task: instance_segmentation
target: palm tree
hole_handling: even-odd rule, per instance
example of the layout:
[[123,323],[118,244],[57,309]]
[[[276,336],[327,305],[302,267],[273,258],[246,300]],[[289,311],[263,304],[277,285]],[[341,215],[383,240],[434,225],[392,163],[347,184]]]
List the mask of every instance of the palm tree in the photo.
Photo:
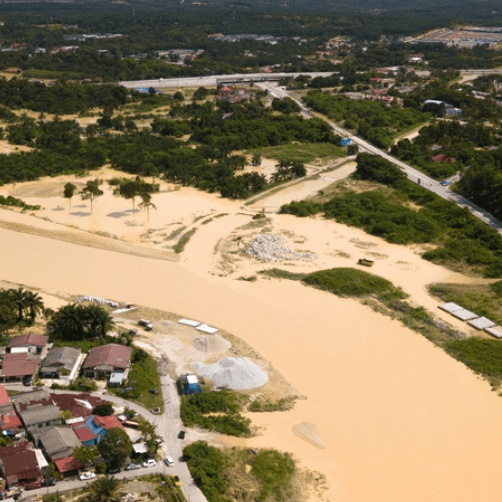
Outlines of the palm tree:
[[147,212],[147,220],[149,223],[149,212],[150,208],[152,208],[156,209],[156,207],[151,200],[151,196],[149,192],[143,191],[140,194],[142,201],[139,205],[145,208]]
[[107,334],[115,325],[113,318],[99,305],[95,304],[91,304],[83,308],[85,323],[87,327],[87,335],[90,337],[101,337]]
[[86,329],[82,307],[70,304],[60,308],[51,318],[47,326],[49,330],[53,332],[57,337],[72,340],[81,340],[85,339]]
[[106,475],[106,476],[99,478],[87,487],[88,493],[87,500],[90,502],[118,502],[123,494],[122,489],[123,485],[122,481],[111,476]]
[[9,290],[9,294],[11,299],[14,303],[16,307],[17,311],[17,321],[23,321],[26,308],[27,308],[26,292],[22,287],[17,289],[13,289]]
[[42,299],[39,294],[31,291],[25,291],[25,298],[26,308],[29,312],[29,316],[32,322],[34,322],[37,315],[43,313],[44,309],[44,303]]

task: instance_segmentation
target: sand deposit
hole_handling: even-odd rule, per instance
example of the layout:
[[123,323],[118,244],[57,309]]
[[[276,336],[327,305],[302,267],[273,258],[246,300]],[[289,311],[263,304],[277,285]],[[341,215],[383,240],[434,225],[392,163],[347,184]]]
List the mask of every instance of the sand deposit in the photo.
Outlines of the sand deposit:
[[207,365],[203,363],[195,363],[191,366],[196,370],[199,375],[212,380],[215,386],[226,387],[230,389],[237,390],[252,389],[260,387],[267,383],[268,379],[268,375],[250,360],[244,357],[235,358],[227,357],[212,365]]
[[278,235],[268,234],[263,234],[256,237],[246,249],[246,253],[255,257],[258,261],[267,262],[280,262],[290,260],[312,261],[318,258],[314,253],[306,252],[296,252],[287,247],[282,244],[286,242],[284,238]]
[[322,449],[327,449],[327,444],[318,433],[316,425],[313,423],[306,422],[302,422],[293,426],[292,431],[295,436],[299,437],[304,440],[311,444],[317,448]]
[[218,335],[210,335],[196,338],[193,342],[193,346],[198,350],[202,352],[209,353],[218,353],[223,352],[231,348],[231,343]]

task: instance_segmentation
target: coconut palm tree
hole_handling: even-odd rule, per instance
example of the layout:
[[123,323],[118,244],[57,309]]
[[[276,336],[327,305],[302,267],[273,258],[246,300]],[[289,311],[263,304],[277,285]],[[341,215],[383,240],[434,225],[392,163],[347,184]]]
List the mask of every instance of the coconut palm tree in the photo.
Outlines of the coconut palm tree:
[[25,312],[28,304],[26,300],[26,291],[21,287],[17,289],[9,289],[9,295],[11,299],[14,303],[16,307],[17,311],[17,321],[19,322],[24,320]]
[[123,495],[123,491],[122,490],[123,484],[121,480],[106,475],[106,476],[99,478],[87,487],[88,493],[87,500],[90,502],[118,502]]
[[60,308],[59,310],[54,313],[47,325],[49,331],[53,332],[56,337],[73,340],[81,340],[85,338],[86,332],[86,326],[82,309],[80,305],[69,304]]

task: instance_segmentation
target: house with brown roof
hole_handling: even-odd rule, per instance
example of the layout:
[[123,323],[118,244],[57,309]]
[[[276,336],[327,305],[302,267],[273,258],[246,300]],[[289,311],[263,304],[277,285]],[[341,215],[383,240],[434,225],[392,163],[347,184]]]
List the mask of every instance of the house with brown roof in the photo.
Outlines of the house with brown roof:
[[39,438],[40,444],[52,462],[53,461],[71,456],[74,448],[82,444],[72,428],[68,426],[56,426],[42,433]]
[[73,418],[82,417],[83,419],[91,415],[94,408],[99,405],[109,402],[98,397],[92,396],[87,393],[82,393],[80,394],[51,394],[51,398],[61,411],[70,411]]
[[64,458],[53,461],[58,471],[65,477],[70,475],[75,474],[84,467],[84,464],[77,460],[73,456],[69,456]]
[[126,373],[130,366],[130,360],[133,348],[122,345],[114,344],[108,344],[91,348],[87,358],[84,363],[83,368],[85,375],[94,378],[100,374],[108,376],[113,372],[117,372],[121,371]]
[[35,451],[33,443],[28,441],[24,441],[6,447],[0,448],[0,468],[5,478],[9,488],[15,486],[34,487],[41,486],[42,475]]
[[1,363],[0,376],[0,381],[5,382],[9,382],[22,381],[29,384],[36,372],[39,364],[39,359],[28,353],[6,353]]
[[48,337],[44,335],[34,334],[27,334],[12,338],[9,343],[9,347],[13,353],[12,348],[27,348],[30,353],[37,354],[41,354],[43,349],[47,346]]

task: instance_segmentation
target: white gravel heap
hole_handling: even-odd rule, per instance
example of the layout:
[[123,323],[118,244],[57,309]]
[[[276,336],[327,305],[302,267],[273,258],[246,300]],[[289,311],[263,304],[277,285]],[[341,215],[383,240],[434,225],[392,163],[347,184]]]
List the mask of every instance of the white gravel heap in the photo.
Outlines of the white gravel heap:
[[230,389],[238,390],[239,389],[251,389],[263,386],[268,380],[268,375],[254,363],[245,357],[231,358],[233,357],[226,357],[211,365],[207,365],[203,363],[193,363],[192,366],[198,374],[206,378],[211,379],[215,386],[224,386]]
[[272,234],[263,234],[256,237],[251,243],[246,250],[246,253],[254,256],[257,260],[265,262],[278,262],[288,260],[294,260],[311,261],[316,259],[319,257],[313,253],[307,252],[296,252],[290,249],[289,247],[282,245],[286,240],[280,236]]
[[216,353],[223,352],[231,348],[231,344],[229,341],[218,335],[210,335],[199,337],[194,339],[193,346],[198,350],[202,352],[211,353]]

